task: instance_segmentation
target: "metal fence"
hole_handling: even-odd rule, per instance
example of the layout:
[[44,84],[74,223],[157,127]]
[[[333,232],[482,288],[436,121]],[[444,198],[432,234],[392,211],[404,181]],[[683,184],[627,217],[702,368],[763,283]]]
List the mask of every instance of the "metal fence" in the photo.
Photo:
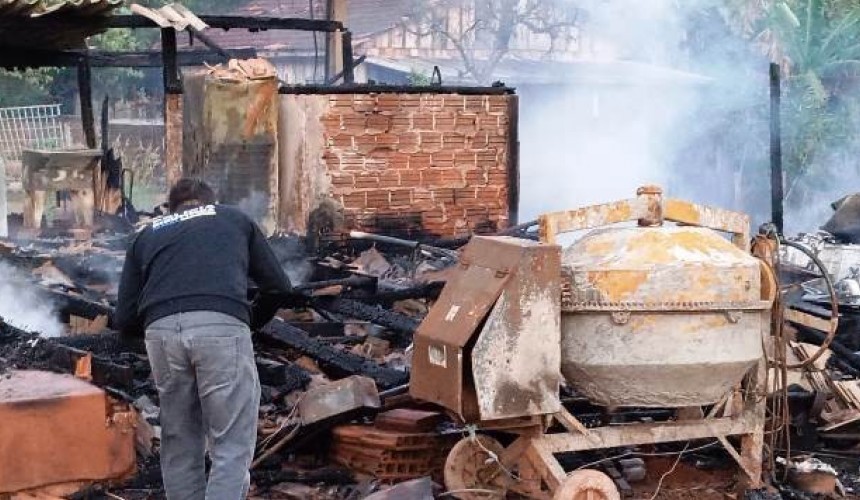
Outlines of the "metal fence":
[[61,112],[59,104],[0,108],[0,154],[8,161],[19,161],[21,156],[21,149],[26,148],[53,150],[67,148],[71,143],[70,132],[60,118]]

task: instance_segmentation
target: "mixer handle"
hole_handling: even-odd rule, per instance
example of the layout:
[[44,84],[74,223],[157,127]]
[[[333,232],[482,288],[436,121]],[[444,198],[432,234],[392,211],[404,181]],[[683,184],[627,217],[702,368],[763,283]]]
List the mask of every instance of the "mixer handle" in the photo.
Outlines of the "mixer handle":
[[638,189],[636,198],[598,205],[589,206],[573,210],[556,212],[544,214],[539,217],[540,237],[543,242],[554,244],[559,234],[569,232],[600,227],[623,222],[638,221],[640,226],[659,226],[666,220],[682,224],[708,228],[732,234],[732,243],[745,252],[749,252],[750,228],[750,220],[746,214],[692,203],[683,200],[669,199],[663,200],[662,189],[656,186],[645,186]]

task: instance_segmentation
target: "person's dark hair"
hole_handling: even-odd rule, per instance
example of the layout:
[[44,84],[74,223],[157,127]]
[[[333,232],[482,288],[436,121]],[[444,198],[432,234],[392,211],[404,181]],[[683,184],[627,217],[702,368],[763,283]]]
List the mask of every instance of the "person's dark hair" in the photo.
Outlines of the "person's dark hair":
[[202,180],[194,178],[182,178],[174,184],[169,193],[168,198],[168,209],[173,214],[182,205],[190,201],[196,201],[203,205],[215,203],[215,194],[211,187]]

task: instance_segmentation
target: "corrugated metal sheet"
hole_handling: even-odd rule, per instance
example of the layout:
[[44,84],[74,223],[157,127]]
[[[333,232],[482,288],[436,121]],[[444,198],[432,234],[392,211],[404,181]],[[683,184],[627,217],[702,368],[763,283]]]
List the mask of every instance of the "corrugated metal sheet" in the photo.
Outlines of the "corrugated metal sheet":
[[0,0],[0,51],[5,47],[22,47],[45,50],[54,49],[74,49],[84,47],[86,38],[105,31],[104,20],[123,4],[121,0]]

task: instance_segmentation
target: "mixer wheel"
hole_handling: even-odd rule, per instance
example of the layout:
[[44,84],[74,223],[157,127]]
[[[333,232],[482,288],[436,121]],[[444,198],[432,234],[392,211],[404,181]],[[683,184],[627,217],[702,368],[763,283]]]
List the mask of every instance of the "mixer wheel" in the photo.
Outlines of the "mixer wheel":
[[[464,438],[456,443],[447,456],[444,469],[444,478],[445,486],[452,496],[461,500],[476,500],[505,498],[507,476],[498,460],[504,449],[498,441],[486,435],[477,435]],[[468,490],[488,490],[485,492]]]
[[553,496],[553,500],[620,500],[620,495],[612,479],[605,474],[595,470],[578,470],[569,474],[556,491]]

